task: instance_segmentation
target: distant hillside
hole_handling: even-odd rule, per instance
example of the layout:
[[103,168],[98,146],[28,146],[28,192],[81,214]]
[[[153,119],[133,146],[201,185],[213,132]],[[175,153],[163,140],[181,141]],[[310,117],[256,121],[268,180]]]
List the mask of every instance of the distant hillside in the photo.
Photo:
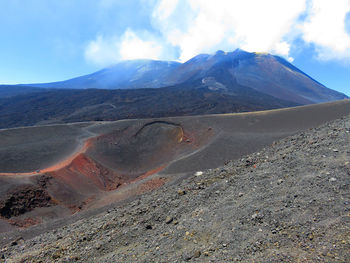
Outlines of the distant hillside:
[[0,128],[34,125],[38,124],[100,120],[116,120],[130,118],[144,118],[242,112],[279,108],[338,100],[348,97],[343,94],[327,88],[304,73],[281,57],[263,53],[251,53],[238,49],[233,52],[228,52],[219,51],[212,55],[204,54],[199,55],[182,64],[177,62],[145,60],[124,61],[92,74],[65,81],[51,83],[8,86],[0,86]]
[[59,82],[35,84],[29,84],[32,86],[45,88],[74,89],[117,89],[152,88],[158,88],[167,86],[166,81],[167,78],[181,63],[169,61],[139,60],[129,60],[120,62],[114,65],[91,74]]
[[0,85],[0,98],[6,98],[14,96],[26,94],[36,92],[44,91],[47,89],[41,88],[27,86],[17,85]]
[[[295,106],[299,104],[278,99],[256,91],[252,89],[235,84],[231,91],[214,90],[197,83],[190,83],[166,88],[154,89],[108,90],[89,89],[85,90],[53,90],[0,99],[0,128],[35,125],[36,124],[86,121],[99,120],[116,120],[130,118],[143,118],[173,116],[195,115],[219,113],[243,112]],[[189,86],[196,87],[198,88],[189,88]]]
[[279,99],[291,101],[300,104],[307,104],[338,100],[346,98],[348,96],[327,88],[294,66],[283,58],[265,53],[251,53],[238,49],[232,52],[227,52],[219,51],[212,55],[206,54],[199,55],[182,64],[177,62],[145,60],[123,61],[112,66],[92,74],[64,81],[51,83],[37,84],[29,84],[29,86],[52,88],[86,89],[90,88],[109,89],[127,89],[150,88],[157,88],[182,84],[195,81],[207,84],[213,89],[222,88],[227,89],[231,89],[233,82],[251,88]]

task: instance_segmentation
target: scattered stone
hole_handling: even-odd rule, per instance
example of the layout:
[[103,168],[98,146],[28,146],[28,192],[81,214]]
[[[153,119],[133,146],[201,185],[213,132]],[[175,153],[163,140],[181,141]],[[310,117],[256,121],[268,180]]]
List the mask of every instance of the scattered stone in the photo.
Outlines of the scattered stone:
[[[322,154],[332,153],[333,148],[350,155],[348,147],[348,134],[339,130],[337,137],[327,136],[327,125],[316,130],[306,131],[301,139],[298,134],[275,143],[274,148],[261,149],[261,157],[257,154],[244,157],[243,163],[238,160],[227,162],[227,166],[205,171],[199,179],[194,172],[184,179],[142,195],[142,201],[123,202],[118,208],[109,210],[107,217],[105,211],[63,227],[58,227],[56,231],[48,231],[25,241],[23,246],[17,241],[17,245],[11,245],[11,241],[15,240],[15,236],[0,244],[0,262],[97,262],[181,262],[185,261],[202,262],[297,262],[297,260],[311,262],[348,262],[349,255],[348,244],[348,222],[350,217],[348,180],[350,171],[347,155],[337,157],[338,153],[322,159]],[[246,167],[246,160],[252,160],[259,168]],[[205,187],[200,192],[197,187],[199,180]],[[332,126],[343,127],[342,121],[338,121]],[[224,178],[220,176],[224,168],[227,172]],[[296,246],[300,249],[300,255],[293,250]],[[269,156],[269,162],[264,162],[265,156]],[[344,198],[338,200],[337,193]],[[325,221],[328,227],[321,227]],[[186,197],[178,197],[187,193]],[[306,158],[306,152],[311,153]],[[315,142],[310,146],[309,141]],[[287,156],[284,160],[280,157]]]
[[95,246],[96,251],[97,250],[101,249],[102,245],[101,243],[97,243]]
[[199,176],[203,175],[203,172],[201,171],[197,171],[195,174],[195,176]]
[[262,223],[262,218],[263,220],[264,216],[262,213],[258,212],[254,213],[252,216],[252,220],[257,221],[260,223]]
[[16,245],[20,244],[24,243],[24,241],[22,237],[20,237],[15,240],[11,242],[11,246],[18,246]]
[[52,256],[52,259],[55,260],[59,259],[61,256],[59,252],[55,252]]
[[173,218],[169,216],[167,216],[165,220],[166,225],[167,224],[170,224],[173,220]]
[[186,253],[183,255],[183,259],[186,261],[188,261],[192,259],[192,256],[190,254]]
[[180,195],[181,196],[186,194],[186,191],[181,189],[179,190],[178,191],[178,195]]
[[201,255],[201,251],[197,250],[196,252],[195,250],[193,257],[195,258],[199,258]]

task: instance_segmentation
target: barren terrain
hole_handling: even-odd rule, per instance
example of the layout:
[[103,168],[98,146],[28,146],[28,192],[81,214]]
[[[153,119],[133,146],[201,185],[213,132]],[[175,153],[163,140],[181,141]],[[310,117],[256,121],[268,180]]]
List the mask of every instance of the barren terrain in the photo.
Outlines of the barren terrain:
[[[121,202],[116,202],[104,208],[82,212],[63,223],[58,221],[2,235],[2,261],[11,262],[73,262],[183,262],[187,261],[206,262],[348,262],[350,247],[350,165],[350,115],[332,122],[289,136],[251,154],[245,155],[218,168],[205,170],[205,169],[178,174],[177,179],[169,180],[173,175],[168,172],[176,168],[172,167],[147,177],[149,181],[159,182],[156,187],[150,186],[146,194]],[[263,112],[259,117],[267,116]],[[119,190],[110,192],[116,194]]]
[[129,120],[113,122],[93,122],[59,125],[54,125],[0,130],[0,143],[0,232],[12,231],[17,228],[23,228],[38,224],[49,224],[62,218],[63,222],[74,213],[103,207],[113,203],[131,199],[164,185],[174,183],[196,171],[218,167],[232,160],[261,149],[274,141],[305,129],[317,126],[327,121],[335,119],[350,113],[349,101],[345,100],[337,102],[278,110],[250,113],[138,120]]

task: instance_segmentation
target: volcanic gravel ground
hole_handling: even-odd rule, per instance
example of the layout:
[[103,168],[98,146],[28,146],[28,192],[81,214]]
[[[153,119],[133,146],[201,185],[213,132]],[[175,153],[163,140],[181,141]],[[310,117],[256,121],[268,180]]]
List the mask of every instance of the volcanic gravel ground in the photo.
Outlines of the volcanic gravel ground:
[[2,247],[0,257],[2,262],[177,262],[191,261],[196,262],[350,262],[350,115],[330,123],[284,139],[267,148],[238,160],[232,161],[220,168],[199,172],[176,184],[166,185],[133,201],[111,209],[93,217],[83,219],[72,224],[43,234],[29,240],[18,239]]

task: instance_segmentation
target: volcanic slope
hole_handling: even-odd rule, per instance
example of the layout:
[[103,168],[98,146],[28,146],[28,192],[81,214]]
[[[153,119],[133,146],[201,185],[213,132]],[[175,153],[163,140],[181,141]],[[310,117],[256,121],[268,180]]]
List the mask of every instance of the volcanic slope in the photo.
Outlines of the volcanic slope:
[[238,49],[232,52],[219,51],[212,55],[206,54],[199,55],[182,64],[175,62],[141,60],[121,62],[114,66],[89,75],[61,82],[36,85],[47,88],[36,88],[28,86],[14,85],[0,85],[0,128],[8,128],[25,126],[42,125],[88,121],[112,121],[124,119],[149,118],[245,112],[273,109],[340,100],[348,98],[345,94],[327,88],[282,58],[265,53],[251,53]]
[[[164,186],[132,201],[103,210],[91,217],[85,217],[74,223],[48,232],[42,228],[43,234],[30,239],[26,235],[35,231],[35,227],[19,233],[16,238],[1,247],[1,261],[8,262],[63,262],[67,261],[86,262],[227,262],[347,262],[350,257],[350,206],[350,161],[350,114],[339,119],[280,140],[265,148],[259,147],[259,151],[230,162],[219,168],[206,170],[201,173],[192,174],[182,181]],[[268,119],[276,121],[272,116],[276,114],[283,125],[275,131],[274,139],[282,135],[277,132],[291,133],[291,126],[296,130],[316,125],[321,119],[316,120],[311,124],[307,124],[308,118],[307,112],[333,114],[340,109],[338,105],[332,104],[293,109],[297,114],[293,114],[288,109],[281,114],[275,112],[256,114],[252,120],[250,115],[215,116],[215,120],[224,118],[226,124],[229,117],[236,119],[246,118],[246,126],[258,117],[266,121],[265,134],[270,130]],[[343,106],[348,108],[349,104],[343,102]],[[294,121],[285,117],[294,117]],[[281,125],[275,122],[275,127]]]
[[[129,120],[113,122],[96,122],[8,129],[0,131],[0,231],[4,232],[37,224],[44,223],[50,229],[52,220],[63,219],[55,222],[59,225],[74,219],[69,216],[78,212],[92,213],[93,209],[124,200],[128,200],[166,184],[175,183],[196,171],[220,166],[228,161],[259,150],[277,140],[305,129],[317,126],[325,122],[350,114],[350,100],[285,109],[251,113],[214,115],[142,120]],[[38,228],[35,232],[32,228],[30,233],[37,233],[42,228]]]
[[37,84],[28,84],[28,86],[50,88],[60,88],[80,89],[93,88],[112,89],[157,88],[173,86],[185,86],[189,89],[201,87],[208,87],[212,90],[230,93],[238,93],[236,86],[254,89],[256,91],[282,100],[300,104],[318,103],[342,99],[348,96],[327,88],[294,66],[283,58],[266,53],[249,52],[239,49],[231,52],[218,51],[214,54],[200,54],[182,64],[177,62],[145,60],[123,61],[115,65],[92,74],[60,82]]
[[180,85],[173,87],[154,89],[105,90],[98,89],[78,90],[50,90],[14,96],[7,98],[0,98],[0,128],[5,128],[60,123],[65,123],[100,120],[109,121],[124,119],[147,118],[181,116],[254,111],[296,106],[300,104],[278,99],[246,87],[235,85],[233,94],[218,90],[213,90],[209,87],[198,85],[198,81],[193,85],[198,88],[191,88],[193,84]]

